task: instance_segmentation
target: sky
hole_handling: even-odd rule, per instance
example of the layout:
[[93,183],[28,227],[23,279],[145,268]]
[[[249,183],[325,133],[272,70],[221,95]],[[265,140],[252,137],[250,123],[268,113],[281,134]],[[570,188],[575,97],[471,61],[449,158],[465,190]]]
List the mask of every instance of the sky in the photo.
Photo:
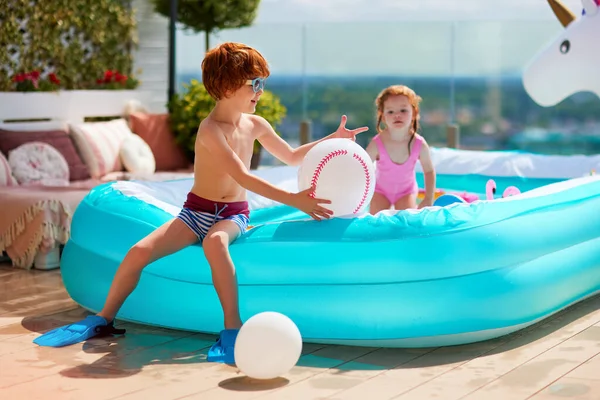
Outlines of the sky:
[[[352,75],[394,75],[447,76],[451,74],[466,76],[496,75],[510,73],[518,74],[525,64],[562,29],[546,0],[261,0],[254,24],[248,28],[221,31],[211,37],[211,46],[228,40],[243,42],[255,47],[269,60],[273,75],[327,75],[331,76]],[[181,72],[199,72],[204,52],[203,34],[195,35],[180,31],[177,36],[177,69]],[[581,0],[562,0],[576,15],[581,13]]]
[[[256,23],[336,21],[393,21],[411,19],[447,20],[452,19],[497,19],[501,18],[516,19],[528,18],[533,19],[550,19],[554,18],[551,10],[546,0],[261,0]],[[580,0],[562,0],[574,12],[578,12],[582,9]]]

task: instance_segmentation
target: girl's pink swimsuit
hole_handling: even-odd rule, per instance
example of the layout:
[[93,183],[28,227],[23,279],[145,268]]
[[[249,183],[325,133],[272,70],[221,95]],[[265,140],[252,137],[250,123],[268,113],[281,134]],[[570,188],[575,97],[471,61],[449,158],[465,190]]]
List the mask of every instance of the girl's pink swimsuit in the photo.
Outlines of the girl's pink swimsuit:
[[373,138],[378,149],[379,157],[376,163],[376,181],[375,192],[384,195],[392,205],[401,198],[411,193],[418,194],[418,188],[415,169],[416,163],[419,158],[420,151],[423,139],[420,135],[415,133],[409,158],[402,164],[395,163],[390,157],[381,139],[379,134]]

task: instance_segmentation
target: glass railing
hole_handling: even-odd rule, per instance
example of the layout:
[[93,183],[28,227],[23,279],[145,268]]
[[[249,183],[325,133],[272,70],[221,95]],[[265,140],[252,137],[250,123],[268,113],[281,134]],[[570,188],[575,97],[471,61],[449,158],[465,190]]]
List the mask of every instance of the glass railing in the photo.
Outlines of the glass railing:
[[[579,93],[552,107],[545,108],[536,104],[525,92],[521,78],[524,67],[563,27],[556,21],[513,20],[498,21],[363,23],[313,23],[301,25],[258,25],[243,29],[222,31],[211,37],[211,46],[226,41],[244,42],[260,50],[270,63],[272,73],[266,87],[279,97],[287,109],[287,116],[276,130],[291,143],[298,143],[300,124],[303,120],[310,120],[313,140],[335,131],[342,114],[348,114],[350,127],[366,125],[371,129],[358,141],[364,146],[376,132],[374,99],[387,85],[402,84],[410,86],[423,98],[421,109],[422,134],[435,146],[445,146],[447,124],[457,124],[460,129],[460,147],[465,148],[530,151],[551,154],[600,154],[600,99],[590,93]],[[191,36],[180,32],[178,36],[177,59],[179,84],[201,76],[200,65],[204,52],[204,38],[202,34]],[[265,157],[263,165],[274,162]]]

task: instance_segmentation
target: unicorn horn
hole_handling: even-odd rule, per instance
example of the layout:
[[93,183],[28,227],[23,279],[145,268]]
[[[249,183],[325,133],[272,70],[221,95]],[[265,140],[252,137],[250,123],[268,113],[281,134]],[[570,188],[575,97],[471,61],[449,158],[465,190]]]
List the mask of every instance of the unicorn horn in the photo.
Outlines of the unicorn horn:
[[547,0],[554,13],[563,26],[563,27],[567,27],[570,23],[574,21],[576,17],[560,0]]

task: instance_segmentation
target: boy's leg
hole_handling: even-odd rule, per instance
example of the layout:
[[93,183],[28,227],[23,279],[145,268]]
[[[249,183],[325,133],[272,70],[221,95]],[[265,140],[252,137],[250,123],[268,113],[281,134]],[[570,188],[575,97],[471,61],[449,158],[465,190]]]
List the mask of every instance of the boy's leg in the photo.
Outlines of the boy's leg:
[[132,247],[122,262],[115,276],[103,309],[98,315],[89,316],[81,321],[54,329],[34,339],[34,343],[41,346],[60,347],[77,343],[99,335],[115,333],[123,334],[125,330],[115,330],[113,326],[113,320],[122,304],[136,286],[143,268],[151,262],[177,251],[198,241],[197,237],[180,219],[174,219],[164,224]]
[[113,320],[123,303],[136,287],[143,269],[149,264],[161,258],[176,252],[199,241],[195,233],[190,230],[180,219],[176,218],[164,224],[134,245],[129,251],[121,263],[116,273],[103,308],[98,315],[109,321]]
[[210,228],[202,244],[206,258],[211,268],[213,284],[222,306],[224,315],[224,324],[226,329],[239,329],[242,324],[239,312],[237,282],[235,272],[235,268],[229,252],[229,245],[240,236],[241,232],[239,225],[231,220],[221,220]]
[[235,343],[239,329],[242,325],[239,311],[237,283],[235,269],[229,253],[229,246],[241,233],[247,220],[236,223],[231,220],[222,220],[214,225],[208,232],[206,237],[203,241],[203,245],[205,256],[211,267],[213,282],[223,309],[225,329],[221,331],[216,343],[208,350],[207,361],[212,362],[221,362],[229,364],[235,364],[234,351]]

